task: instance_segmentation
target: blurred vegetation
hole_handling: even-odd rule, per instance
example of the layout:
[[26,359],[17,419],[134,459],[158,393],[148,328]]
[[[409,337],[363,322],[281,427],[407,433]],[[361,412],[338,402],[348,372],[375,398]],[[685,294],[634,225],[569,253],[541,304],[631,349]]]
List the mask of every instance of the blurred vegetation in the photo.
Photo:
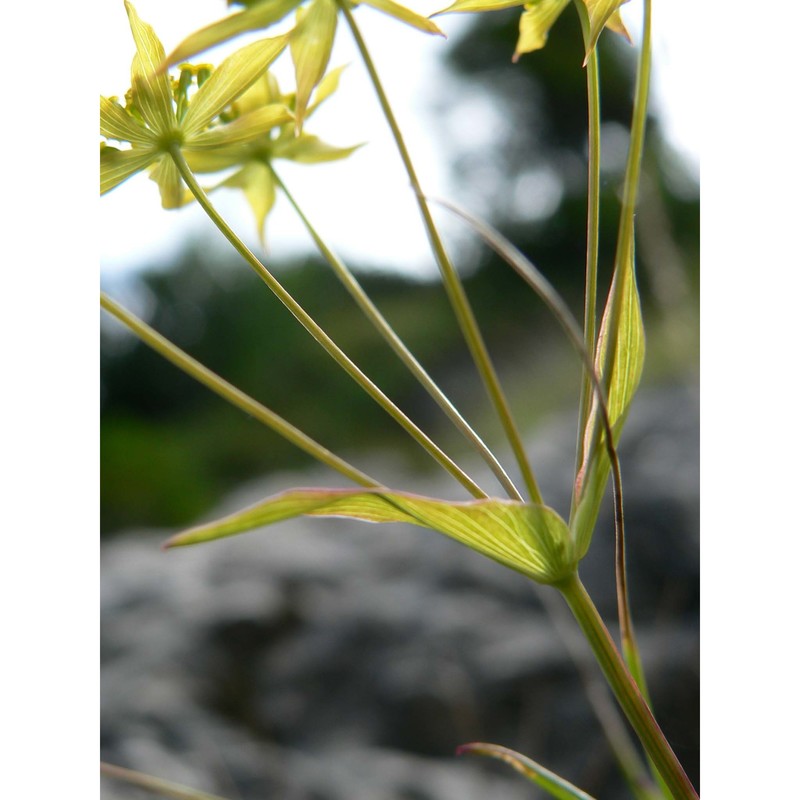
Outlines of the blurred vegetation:
[[[578,22],[565,13],[551,33],[552,46],[513,65],[510,60],[518,24],[518,10],[481,15],[467,32],[447,49],[449,70],[432,134],[446,138],[460,203],[487,217],[543,270],[581,317],[586,215],[586,100]],[[308,458],[109,324],[102,330],[101,521],[103,533],[136,525],[180,525],[196,519],[241,480],[273,470],[303,467]],[[381,445],[404,451],[413,446],[399,428],[342,373],[234,253],[219,259],[217,250],[195,246],[169,268],[159,265],[141,273],[126,290],[153,326],[204,363],[333,450],[349,456]],[[648,369],[651,380],[693,367],[697,359],[697,295],[699,252],[699,204],[697,186],[663,141],[655,118],[650,126],[638,221],[637,258],[648,332]],[[482,246],[456,252],[467,274],[466,288],[524,424],[563,399],[577,385],[578,367],[574,357],[562,358],[560,334],[519,279]],[[426,367],[481,431],[494,432],[493,422],[473,415],[486,404],[441,287],[372,271],[359,276],[366,290]],[[328,268],[314,257],[273,267],[291,292],[367,374],[422,426],[435,434],[443,418],[363,318]],[[601,287],[607,286],[616,235],[618,187],[624,164],[631,100],[634,50],[608,34],[600,39],[605,156],[601,242]]]

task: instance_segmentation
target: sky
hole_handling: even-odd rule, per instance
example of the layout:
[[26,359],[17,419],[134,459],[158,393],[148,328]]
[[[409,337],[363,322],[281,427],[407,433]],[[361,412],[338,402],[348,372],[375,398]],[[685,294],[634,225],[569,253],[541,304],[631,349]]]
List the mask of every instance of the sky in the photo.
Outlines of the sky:
[[[348,64],[336,96],[314,116],[307,130],[336,145],[367,144],[343,162],[311,166],[280,162],[280,174],[325,239],[347,261],[367,266],[375,258],[382,266],[425,277],[437,274],[412,194],[372,90],[346,28],[340,26],[330,65]],[[429,134],[433,96],[428,82],[448,44],[442,38],[423,34],[363,5],[357,11],[358,22],[371,49],[426,192],[452,198],[440,139]],[[138,175],[102,198],[100,205],[100,264],[105,277],[123,275],[148,263],[167,263],[188,237],[210,240],[215,234],[197,205],[169,213],[161,209],[156,186],[144,175]],[[692,30],[683,26],[690,0],[657,3],[654,15],[654,52],[653,103],[661,110],[667,136],[677,151],[684,154],[696,172],[699,159],[697,122],[699,99],[695,60],[699,49],[692,40]],[[154,27],[168,51],[190,32],[220,18],[225,10],[220,0],[195,0],[191,3],[164,3],[159,0],[139,0],[135,3],[140,16]],[[100,24],[106,33],[100,54],[104,65],[101,95],[122,94],[128,88],[132,41],[122,2],[102,4]],[[306,231],[281,197],[268,221],[269,255],[277,257],[307,252],[311,246]],[[260,252],[252,217],[242,197],[232,192],[217,192],[213,201],[250,247]],[[471,22],[473,15],[448,15],[438,19],[440,27],[451,37]],[[634,0],[622,9],[635,41],[639,35],[641,6]],[[273,67],[283,87],[292,88],[290,58],[283,55]],[[226,44],[202,57],[215,64],[235,45]],[[420,12],[428,13],[441,7],[429,0],[408,4]],[[139,236],[131,239],[129,220],[136,219]],[[454,222],[442,219],[445,230]]]

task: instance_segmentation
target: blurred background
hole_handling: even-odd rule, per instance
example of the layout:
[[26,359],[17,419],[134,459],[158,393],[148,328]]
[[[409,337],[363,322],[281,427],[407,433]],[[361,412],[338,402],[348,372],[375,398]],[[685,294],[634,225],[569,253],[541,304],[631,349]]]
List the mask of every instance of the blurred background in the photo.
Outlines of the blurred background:
[[[276,436],[194,383],[106,319],[101,332],[103,603],[103,758],[235,799],[534,798],[536,789],[501,766],[452,757],[456,745],[473,739],[497,742],[526,753],[600,798],[628,797],[562,636],[527,580],[427,531],[329,521],[286,523],[269,531],[165,555],[157,546],[173,530],[295,485],[342,485]],[[366,11],[364,32],[387,62],[399,50],[404,69],[388,71],[389,90],[404,84],[412,152],[422,151],[422,184],[487,218],[536,263],[581,317],[585,238],[586,106],[581,37],[574,13],[563,13],[544,52],[511,64],[519,10],[442,21],[451,41],[434,50],[416,31],[396,33]],[[649,123],[637,232],[637,258],[649,347],[644,382],[624,435],[622,451],[633,603],[658,718],[695,782],[699,779],[698,742],[698,341],[699,197],[697,165],[673,134],[658,102]],[[103,215],[137,219],[138,243],[122,242],[109,221],[103,286],[189,353],[327,446],[395,488],[463,499],[397,426],[344,376],[194,209],[158,215],[183,233],[164,246],[145,209],[125,207],[140,191],[156,209],[157,188],[144,177],[102,199]],[[373,109],[374,99],[352,54],[336,52],[332,64],[353,60],[342,82],[359,90],[353,112],[337,115],[335,97],[312,130],[337,144],[370,143],[342,165],[281,168],[281,174],[409,346],[506,464],[512,463],[446,302],[404,177]],[[446,212],[437,212],[512,403],[549,505],[567,511],[574,449],[579,364],[535,296]],[[364,371],[456,458],[491,484],[447,422],[372,331],[280,202],[268,225],[269,265],[291,291]],[[604,167],[600,296],[608,288],[630,116],[635,50],[611,35],[601,37]],[[607,620],[615,618],[612,519],[606,508],[581,574]],[[258,241],[237,197],[219,200],[253,244]],[[106,781],[104,798],[137,797],[136,791]],[[372,217],[385,194],[402,198]],[[367,177],[359,184],[344,177],[350,167]]]

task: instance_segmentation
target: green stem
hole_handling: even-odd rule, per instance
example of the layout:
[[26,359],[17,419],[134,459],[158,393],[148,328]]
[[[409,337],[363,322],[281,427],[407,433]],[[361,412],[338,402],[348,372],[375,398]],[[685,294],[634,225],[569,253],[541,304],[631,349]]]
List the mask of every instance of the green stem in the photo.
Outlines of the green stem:
[[345,372],[349,375],[419,444],[452,476],[475,498],[486,498],[487,494],[377,387],[334,342],[238,237],[216,210],[200,186],[177,145],[172,145],[170,153],[183,179],[198,202],[212,221],[234,248],[301,324]]
[[[631,136],[625,175],[615,260],[615,277],[624,275],[624,262],[633,251],[634,235],[634,216],[638,192],[645,135],[651,66],[651,0],[644,0],[643,36],[637,68],[631,129]],[[617,536],[616,560],[618,609],[622,647],[630,668],[642,691],[647,694],[638,646],[635,635],[627,590],[625,536]],[[608,383],[613,372],[619,326],[611,323],[602,373]],[[627,288],[627,280],[614,280],[615,293],[611,299],[611,320],[618,320]]]
[[294,445],[359,485],[370,488],[381,488],[381,484],[331,452],[275,413],[259,403],[194,359],[133,314],[101,292],[100,305],[135,334],[146,344],[183,371],[232,404],[282,436]]
[[[587,63],[588,135],[588,198],[587,221],[587,245],[585,275],[584,336],[585,347],[593,364],[595,359],[596,335],[596,306],[599,241],[600,173],[601,136],[600,121],[599,58],[594,47]],[[591,410],[593,389],[589,374],[584,374],[581,390],[576,472],[583,463],[585,438],[584,434]],[[584,42],[588,47],[590,29],[587,9],[583,0],[575,0],[583,32]],[[572,501],[573,509],[577,506],[578,496],[574,492]]]
[[638,736],[642,744],[675,800],[697,800],[698,796],[686,774],[653,716],[648,705],[627,668],[597,610],[576,573],[555,587],[560,590],[588,641],[603,672],[622,709]]
[[546,587],[534,584],[537,596],[545,607],[554,625],[556,632],[572,658],[584,687],[585,693],[625,779],[636,800],[663,800],[651,778],[630,733],[601,676],[595,671],[591,652],[585,639],[571,622],[568,611],[553,593]]
[[352,13],[347,0],[336,0],[349,26],[355,42],[369,75],[417,200],[418,206],[443,279],[444,286],[466,342],[489,396],[498,415],[518,464],[531,500],[536,503],[543,504],[543,499],[523,446],[522,440],[479,328],[462,283],[446,251],[434,221],[401,132],[368,49]]
[[[651,33],[652,5],[650,0],[644,1],[643,37],[638,61],[631,128],[631,136],[625,175],[616,257],[618,263],[627,256],[634,237],[634,216],[638,193],[647,117],[652,54]],[[610,348],[607,353],[613,352]]]
[[282,190],[314,241],[320,253],[327,261],[339,279],[366,316],[403,363],[420,383],[458,429],[482,457],[505,490],[510,498],[521,501],[523,498],[493,453],[464,418],[411,352],[367,295],[351,271],[331,249],[321,237],[276,172],[270,164],[272,176],[277,186]]

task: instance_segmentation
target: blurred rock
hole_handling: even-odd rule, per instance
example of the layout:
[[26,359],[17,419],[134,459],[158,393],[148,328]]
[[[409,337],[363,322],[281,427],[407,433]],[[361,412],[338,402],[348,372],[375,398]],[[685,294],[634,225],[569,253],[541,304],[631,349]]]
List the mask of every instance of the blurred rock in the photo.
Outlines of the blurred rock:
[[[102,546],[102,755],[105,760],[237,800],[513,800],[532,797],[532,787],[506,767],[476,758],[454,759],[456,746],[470,740],[494,741],[522,751],[602,799],[628,796],[585,696],[575,666],[529,581],[434,533],[408,526],[305,519],[202,546],[163,553],[158,547],[171,531],[129,532]],[[697,778],[698,716],[698,401],[696,391],[684,387],[640,396],[626,428],[622,457],[634,613],[658,717],[693,777]],[[546,499],[562,511],[567,506],[574,445],[574,422],[559,418],[531,443]],[[608,621],[615,615],[612,519],[605,510],[581,575]],[[224,504],[223,513],[294,485],[337,485],[336,475],[307,474],[274,476],[244,488]],[[396,467],[392,485],[433,495],[453,491],[437,478],[408,476]],[[106,800],[140,797],[141,793],[109,780],[103,786]],[[388,464],[379,461],[374,471],[385,479]]]

